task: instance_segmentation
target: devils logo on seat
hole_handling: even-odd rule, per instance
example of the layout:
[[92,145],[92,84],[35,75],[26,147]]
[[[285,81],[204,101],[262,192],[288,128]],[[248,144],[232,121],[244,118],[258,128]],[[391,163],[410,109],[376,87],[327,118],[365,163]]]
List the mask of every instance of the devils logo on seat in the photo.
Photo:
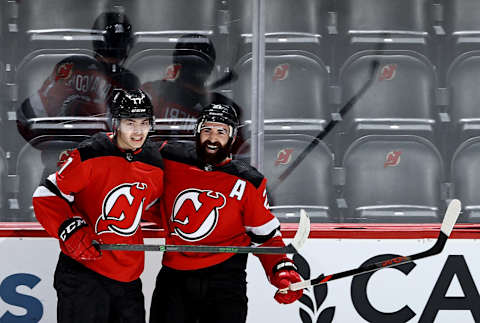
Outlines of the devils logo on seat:
[[178,194],[176,198],[172,209],[171,222],[174,232],[183,239],[187,241],[198,241],[208,236],[214,229],[218,221],[219,214],[218,210],[225,206],[226,200],[225,196],[221,193],[208,190],[188,189]]
[[97,234],[101,234],[109,232],[115,233],[122,236],[132,236],[136,231],[140,223],[144,204],[147,192],[147,185],[144,183],[135,182],[137,183],[125,183],[118,186],[111,190],[104,199],[102,209],[102,214],[97,220],[95,229]]

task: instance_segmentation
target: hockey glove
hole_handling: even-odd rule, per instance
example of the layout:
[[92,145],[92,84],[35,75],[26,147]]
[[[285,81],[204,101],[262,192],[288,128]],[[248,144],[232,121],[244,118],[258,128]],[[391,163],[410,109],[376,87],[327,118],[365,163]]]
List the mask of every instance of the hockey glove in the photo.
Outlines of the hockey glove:
[[[300,282],[302,280],[300,276],[294,263],[290,261],[283,261],[274,266],[270,280],[271,284],[279,289],[283,289],[288,287],[292,283]],[[303,290],[294,291],[288,290],[287,292],[283,292],[277,291],[274,298],[278,303],[284,304],[288,304],[292,303],[300,298],[303,294]]]
[[96,239],[96,237],[87,224],[85,220],[80,217],[76,217],[68,219],[61,224],[58,233],[61,250],[67,255],[76,260],[93,260],[98,259],[101,255],[100,251],[95,248],[92,244],[92,241]]

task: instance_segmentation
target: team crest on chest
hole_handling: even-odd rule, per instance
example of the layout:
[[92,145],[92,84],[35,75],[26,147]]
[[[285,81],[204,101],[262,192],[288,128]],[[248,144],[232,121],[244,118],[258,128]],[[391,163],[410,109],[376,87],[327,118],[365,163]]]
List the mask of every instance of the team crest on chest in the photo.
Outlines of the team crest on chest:
[[171,222],[174,232],[183,239],[187,241],[198,241],[208,236],[214,229],[218,222],[219,210],[225,206],[226,202],[225,196],[221,193],[208,190],[188,189],[179,193],[176,198],[172,209]]
[[147,185],[144,183],[137,182],[135,183],[124,183],[114,188],[108,193],[103,202],[102,209],[102,213],[96,223],[95,230],[97,234],[101,234],[109,232],[115,233],[122,236],[132,236],[136,231],[140,223],[144,204],[147,192]]

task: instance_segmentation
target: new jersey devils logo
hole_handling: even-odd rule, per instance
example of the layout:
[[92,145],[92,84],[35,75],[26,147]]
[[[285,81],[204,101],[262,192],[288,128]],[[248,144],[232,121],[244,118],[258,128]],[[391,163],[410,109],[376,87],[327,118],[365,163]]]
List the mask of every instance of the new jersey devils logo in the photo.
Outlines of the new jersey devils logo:
[[208,190],[188,189],[181,192],[176,198],[172,210],[171,221],[174,232],[186,241],[198,241],[208,236],[214,229],[218,221],[218,210],[225,206],[226,200],[225,196],[221,193]]
[[383,66],[380,72],[379,80],[381,81],[384,80],[392,80],[395,76],[397,68],[397,64],[390,64]]
[[71,77],[73,68],[73,63],[64,63],[57,68],[57,72],[55,77],[55,81],[57,81],[61,79],[68,79]]
[[289,64],[279,64],[274,68],[273,75],[272,77],[273,81],[279,81],[284,80],[288,77],[289,71]]
[[139,226],[147,191],[147,185],[144,183],[135,182],[137,183],[127,183],[117,186],[108,193],[103,202],[101,215],[97,220],[95,230],[97,234],[101,234],[109,232],[124,236],[130,236],[134,234]]
[[170,64],[166,69],[165,77],[164,79],[168,81],[173,81],[177,79],[179,77],[181,69],[182,66],[179,64]]
[[392,151],[388,153],[387,153],[384,164],[384,168],[389,167],[398,166],[398,165],[400,162],[400,157],[402,153],[402,151]]
[[289,148],[287,148],[280,150],[277,154],[277,158],[275,162],[275,166],[282,165],[287,165],[291,160],[293,149]]

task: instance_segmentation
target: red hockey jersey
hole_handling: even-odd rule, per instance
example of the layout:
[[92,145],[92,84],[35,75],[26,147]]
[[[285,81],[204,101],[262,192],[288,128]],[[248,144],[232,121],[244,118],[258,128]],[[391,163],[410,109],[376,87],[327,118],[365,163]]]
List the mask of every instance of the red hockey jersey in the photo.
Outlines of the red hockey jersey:
[[61,116],[103,116],[108,112],[105,103],[114,88],[137,89],[140,85],[138,78],[129,71],[117,65],[113,66],[99,61],[86,55],[74,55],[60,61],[55,67],[50,75],[39,89],[23,102],[17,113],[17,123],[20,133],[28,140],[32,138],[28,128],[28,119],[35,118]]
[[[132,152],[126,152],[119,149],[106,134],[98,133],[67,155],[61,167],[56,173],[49,176],[36,190],[33,197],[33,204],[36,217],[50,235],[58,239],[58,229],[63,221],[74,216],[81,216],[94,231],[98,239],[105,243],[143,244],[143,237],[140,227],[141,215],[147,207],[159,199],[163,192],[163,163],[157,147],[147,141],[143,148]],[[107,277],[120,281],[128,282],[137,279],[144,269],[144,252],[102,251],[102,257],[97,260],[80,262],[87,267]]]
[[[195,143],[168,143],[161,150],[165,166],[165,192],[162,200],[165,216],[168,220],[169,235],[167,237],[167,244],[185,244],[239,246],[254,244],[266,246],[284,246],[279,229],[280,223],[269,210],[266,188],[266,179],[250,165],[241,161],[231,160],[209,169],[202,169],[197,161]],[[223,262],[234,254],[216,253],[189,253],[165,252],[163,259],[163,265],[180,270],[193,270],[208,267]],[[258,255],[268,275],[275,264],[285,259],[285,255]]]

